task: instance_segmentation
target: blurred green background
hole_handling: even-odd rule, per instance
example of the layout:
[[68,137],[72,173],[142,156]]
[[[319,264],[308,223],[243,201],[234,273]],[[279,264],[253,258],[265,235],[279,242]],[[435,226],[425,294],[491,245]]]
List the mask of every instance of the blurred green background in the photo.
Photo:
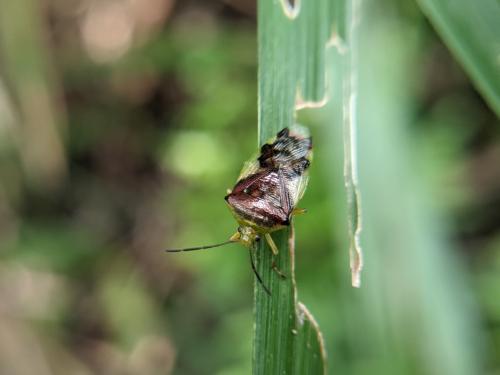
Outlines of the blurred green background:
[[[225,240],[237,227],[223,201],[226,189],[233,185],[243,162],[256,151],[257,93],[256,8],[252,0],[44,0],[2,0],[0,7],[0,374],[251,374],[253,278],[246,251],[236,245],[210,251],[186,254],[165,254],[161,249],[208,244]],[[431,202],[427,211],[439,220],[443,245],[431,250],[440,255],[438,268],[413,261],[393,276],[392,287],[376,282],[378,275],[391,272],[405,262],[405,245],[401,246],[400,260],[389,262],[370,228],[370,217],[365,221],[367,262],[362,290],[351,290],[343,210],[344,190],[340,157],[342,143],[332,141],[338,134],[331,129],[332,108],[303,111],[298,118],[311,127],[316,149],[310,185],[302,203],[309,213],[296,220],[297,253],[296,270],[300,298],[314,314],[321,327],[327,346],[331,374],[439,374],[439,366],[428,365],[444,359],[412,347],[426,334],[437,342],[446,342],[452,355],[454,342],[442,321],[431,319],[421,326],[415,312],[425,306],[430,316],[464,317],[468,332],[457,332],[457,346],[470,347],[466,361],[487,374],[500,374],[500,123],[412,1],[394,2],[390,18],[411,31],[418,43],[411,70],[411,114],[405,118],[409,125],[399,130],[403,153],[412,150],[411,164],[403,167],[402,186],[407,176],[425,183],[410,186]],[[447,304],[438,292],[443,271],[453,274],[444,292],[466,298],[464,303]],[[402,188],[392,187],[378,212],[390,212],[401,203]],[[361,178],[362,190],[392,166],[374,164]],[[429,294],[421,296],[407,279],[425,279]],[[370,213],[369,188],[363,199]],[[404,211],[397,222],[405,223]],[[403,312],[391,307],[405,305]],[[377,143],[377,132],[370,140]]]

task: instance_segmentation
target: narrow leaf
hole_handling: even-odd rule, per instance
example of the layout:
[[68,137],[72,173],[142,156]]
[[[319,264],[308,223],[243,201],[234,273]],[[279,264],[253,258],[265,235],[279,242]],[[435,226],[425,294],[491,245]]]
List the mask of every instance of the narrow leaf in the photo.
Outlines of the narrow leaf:
[[[263,144],[281,129],[294,123],[296,109],[319,106],[325,102],[325,53],[327,42],[333,32],[333,3],[329,0],[295,1],[295,9],[285,0],[280,1],[263,0],[259,1],[259,143]],[[271,290],[272,295],[268,296],[260,286],[256,284],[255,295],[255,328],[253,366],[253,374],[321,374],[326,372],[326,357],[320,331],[312,316],[304,306],[298,302],[294,274],[294,239],[293,228],[271,234],[280,252],[275,258],[263,240],[256,254],[257,266],[264,282]],[[285,279],[281,278],[275,268],[285,275]]]
[[337,46],[343,53],[343,102],[344,176],[347,198],[348,209],[349,253],[350,257],[351,279],[352,286],[357,287],[361,287],[361,272],[363,265],[363,256],[360,241],[360,236],[362,228],[361,215],[361,199],[358,184],[356,139],[358,95],[357,88],[358,81],[357,72],[358,68],[357,55],[357,31],[359,19],[360,0],[354,0],[348,3],[346,15],[348,28],[345,44],[337,39]]
[[500,5],[499,0],[481,0],[477,1],[463,0],[418,0],[419,4],[447,45],[468,73],[478,89],[495,112],[500,116]]

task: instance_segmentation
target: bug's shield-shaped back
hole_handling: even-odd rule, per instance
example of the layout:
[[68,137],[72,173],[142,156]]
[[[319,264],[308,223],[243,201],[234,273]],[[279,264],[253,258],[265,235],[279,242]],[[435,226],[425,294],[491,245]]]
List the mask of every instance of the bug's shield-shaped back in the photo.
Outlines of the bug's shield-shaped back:
[[250,226],[261,233],[267,233],[289,225],[291,214],[305,191],[308,179],[307,172],[312,156],[312,141],[306,128],[297,125],[281,130],[274,139],[262,146],[259,156],[251,161],[246,163],[234,188],[225,198],[241,226]]

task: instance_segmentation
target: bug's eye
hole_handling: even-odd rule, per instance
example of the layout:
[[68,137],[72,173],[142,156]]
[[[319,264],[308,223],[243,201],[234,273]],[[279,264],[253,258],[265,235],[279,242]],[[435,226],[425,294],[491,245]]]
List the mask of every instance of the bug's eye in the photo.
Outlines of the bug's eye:
[[249,192],[248,188],[245,188],[243,191],[244,194],[248,194]]
[[255,239],[256,242],[258,242],[262,239],[258,236],[256,236]]

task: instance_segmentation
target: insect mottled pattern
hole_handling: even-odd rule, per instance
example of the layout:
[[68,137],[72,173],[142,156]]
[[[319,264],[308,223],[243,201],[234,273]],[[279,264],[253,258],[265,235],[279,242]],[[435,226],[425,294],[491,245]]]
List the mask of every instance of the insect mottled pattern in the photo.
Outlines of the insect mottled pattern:
[[262,282],[254,264],[251,251],[257,241],[264,236],[274,254],[279,253],[270,233],[282,229],[290,225],[292,216],[305,211],[295,207],[303,195],[308,181],[308,171],[312,158],[312,140],[307,129],[299,124],[283,129],[271,140],[261,147],[259,156],[254,158],[245,164],[233,189],[228,191],[225,199],[239,225],[237,232],[227,241],[219,244],[189,248],[166,250],[170,252],[191,251],[211,248],[238,242],[249,248],[252,268],[257,278],[269,295],[271,293]]
[[308,170],[312,157],[312,140],[306,128],[298,125],[282,129],[275,138],[261,147],[259,158],[246,163],[234,187],[225,198],[233,214],[240,225],[236,234],[230,239],[250,247],[257,238],[264,235],[274,253],[277,253],[277,249],[269,233],[283,228],[289,225],[292,215],[302,212],[304,210],[297,210],[296,205],[301,198],[307,185],[308,177]]

